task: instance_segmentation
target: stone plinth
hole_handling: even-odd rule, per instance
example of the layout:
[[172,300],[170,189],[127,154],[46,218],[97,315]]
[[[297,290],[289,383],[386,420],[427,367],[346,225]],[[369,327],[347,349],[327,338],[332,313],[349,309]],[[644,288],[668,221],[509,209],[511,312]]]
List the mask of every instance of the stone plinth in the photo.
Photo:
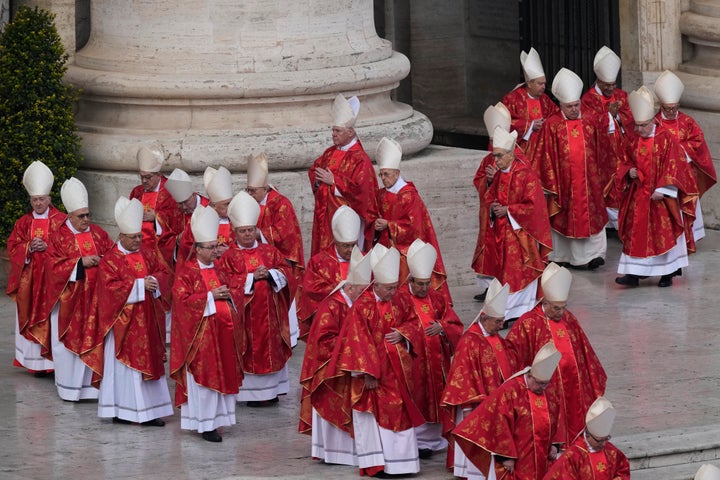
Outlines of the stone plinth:
[[[433,221],[448,275],[449,285],[471,284],[475,281],[470,265],[478,230],[478,197],[471,181],[480,162],[486,152],[435,146],[431,146],[413,157],[402,161],[401,168],[403,177],[415,184],[429,211]],[[105,228],[115,239],[118,232],[112,215],[114,203],[121,194],[127,196],[132,188],[139,183],[138,175],[126,173],[112,173],[94,170],[83,170],[76,175],[87,186],[94,222]],[[298,216],[303,236],[306,256],[310,250],[310,244],[314,201],[306,170],[293,172],[271,172],[269,181],[291,200]],[[246,186],[246,174],[234,174],[233,179],[234,190],[238,191]],[[194,175],[193,180],[196,190],[203,192],[201,175]]]
[[417,152],[429,144],[433,129],[428,119],[408,106],[391,100],[390,93],[409,72],[410,62],[403,55],[393,52],[390,43],[376,36],[371,0],[328,0],[291,2],[179,0],[129,2],[98,0],[92,2],[92,30],[86,47],[77,52],[65,78],[83,90],[76,118],[83,141],[84,168],[121,171],[136,170],[135,153],[139,145],[160,142],[168,155],[168,165],[199,173],[208,165],[224,165],[232,171],[243,171],[248,155],[267,152],[272,170],[305,168],[329,144],[330,104],[337,93],[359,96],[362,103],[357,128],[370,151],[383,135],[397,138],[407,154]]

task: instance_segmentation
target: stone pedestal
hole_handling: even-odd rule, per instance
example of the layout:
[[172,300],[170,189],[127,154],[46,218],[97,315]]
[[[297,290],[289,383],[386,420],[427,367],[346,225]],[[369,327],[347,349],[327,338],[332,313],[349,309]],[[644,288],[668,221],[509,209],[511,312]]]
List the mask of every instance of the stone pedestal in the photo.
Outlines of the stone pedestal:
[[383,135],[398,139],[406,153],[418,152],[430,143],[433,129],[428,119],[407,105],[392,101],[389,94],[410,71],[408,58],[392,51],[390,43],[379,38],[374,30],[372,0],[327,0],[293,2],[189,0],[119,2],[115,0],[93,0],[91,13],[92,29],[88,43],[76,54],[65,78],[83,90],[76,118],[83,142],[84,168],[117,171],[135,171],[135,153],[140,145],[160,142],[168,157],[167,168],[179,167],[191,172],[202,172],[208,165],[223,165],[235,172],[244,170],[249,155],[267,152],[272,170],[305,169],[330,143],[330,106],[335,94],[356,95],[362,100],[357,130],[369,153]]

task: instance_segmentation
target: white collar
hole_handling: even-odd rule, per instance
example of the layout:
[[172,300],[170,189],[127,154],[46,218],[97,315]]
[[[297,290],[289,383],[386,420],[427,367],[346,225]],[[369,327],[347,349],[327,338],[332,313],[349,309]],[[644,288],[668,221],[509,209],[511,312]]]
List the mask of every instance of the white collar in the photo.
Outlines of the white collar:
[[353,146],[357,143],[358,139],[356,135],[347,145],[337,147],[337,149],[343,151],[347,151]]
[[399,193],[399,192],[403,187],[407,185],[407,182],[403,179],[401,175],[400,175],[394,185],[386,189],[389,192],[395,194]]

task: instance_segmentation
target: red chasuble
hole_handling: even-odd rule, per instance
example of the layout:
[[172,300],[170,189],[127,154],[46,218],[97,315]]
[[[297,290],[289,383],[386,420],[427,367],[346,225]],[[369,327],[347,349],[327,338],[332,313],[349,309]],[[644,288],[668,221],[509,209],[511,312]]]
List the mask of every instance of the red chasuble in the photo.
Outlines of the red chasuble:
[[[313,220],[311,256],[333,244],[331,221],[336,210],[342,205],[349,205],[365,223],[365,251],[371,247],[374,234],[374,221],[378,218],[376,200],[378,185],[373,167],[359,140],[345,152],[334,146],[329,148],[318,158],[314,162],[308,173],[310,184],[315,197]],[[330,169],[334,176],[334,185],[328,185],[317,180],[315,172],[317,168]],[[343,197],[335,196],[336,188]]]
[[[42,352],[50,352],[50,324],[40,311],[44,290],[42,282],[48,251],[29,253],[29,246],[35,236],[40,236],[48,243],[65,221],[66,215],[52,206],[49,206],[48,219],[44,221],[35,220],[32,212],[24,215],[17,221],[6,243],[11,265],[6,292],[16,303],[18,316],[19,332],[27,339],[35,343],[42,344]],[[25,263],[28,258],[30,263]]]
[[[385,341],[385,334],[395,329],[400,332],[406,341],[413,347],[420,344],[422,333],[418,326],[419,321],[410,305],[397,294],[390,302],[376,302],[374,292],[370,288],[356,300],[345,319],[335,352],[331,361],[331,369],[368,374],[378,379],[378,387],[373,390],[365,389],[364,375],[353,376],[351,381],[352,409],[372,413],[381,427],[394,431],[402,431],[424,423],[422,415],[410,398],[409,391],[412,387],[410,366],[412,361],[409,352],[405,350],[405,341],[393,346]],[[389,310],[383,313],[380,303],[389,304]]]
[[142,202],[145,209],[151,208],[155,210],[156,219],[162,229],[160,235],[156,233],[154,222],[143,222],[143,247],[149,251],[157,248],[165,267],[170,272],[172,268],[177,234],[182,232],[184,224],[183,215],[177,203],[165,188],[166,177],[161,176],[159,190],[155,192],[146,192],[141,185],[134,187],[130,194],[130,199],[136,198]]
[[102,379],[104,362],[103,354],[105,338],[112,328],[114,334],[115,354],[117,360],[142,374],[144,380],[156,380],[165,374],[164,362],[166,358],[165,343],[165,311],[168,306],[163,303],[162,296],[154,299],[151,292],[145,291],[145,301],[134,303],[126,303],[137,279],[150,275],[156,278],[159,284],[161,294],[170,290],[169,273],[160,265],[156,256],[143,251],[133,253],[126,255],[115,246],[105,254],[98,267],[98,281],[93,302],[93,311],[88,319],[84,329],[84,336],[81,358],[93,371],[93,385],[97,387]]
[[584,427],[585,414],[596,398],[604,394],[607,380],[607,376],[588,339],[574,315],[566,309],[559,323],[546,318],[541,303],[522,316],[511,328],[506,338],[509,349],[515,357],[518,365],[531,365],[536,354],[543,345],[552,340],[558,339],[557,348],[567,351],[571,349],[575,364],[568,363],[570,355],[564,354],[557,373],[552,377],[551,384],[558,395],[558,405],[563,404],[562,412],[567,413],[561,419],[563,423],[564,442],[569,443]]
[[401,254],[399,279],[406,279],[409,274],[406,255],[409,247],[417,239],[430,244],[434,247],[437,253],[437,259],[431,276],[432,288],[443,294],[448,302],[452,303],[449,289],[446,282],[447,276],[431,218],[423,201],[413,183],[409,182],[396,194],[389,192],[384,188],[378,191],[378,205],[379,217],[388,221],[388,227],[380,233],[377,242],[389,247],[396,247]]
[[[81,353],[86,319],[91,315],[94,296],[96,291],[98,268],[81,266],[83,256],[102,255],[114,247],[114,243],[105,231],[95,225],[90,225],[88,232],[76,234],[64,223],[51,241],[48,250],[48,256],[44,279],[45,293],[40,314],[49,321],[52,309],[59,301],[58,324],[59,339],[67,349],[79,355]],[[73,282],[69,280],[73,272],[77,268],[76,278]],[[48,342],[50,342],[50,333],[48,328]]]
[[[615,89],[612,97],[606,97],[595,89],[595,84],[582,96],[582,108],[583,116],[591,117],[597,124],[598,136],[598,147],[597,156],[598,168],[603,188],[603,196],[606,207],[618,209],[622,196],[622,192],[618,191],[615,184],[615,177],[618,164],[623,154],[624,144],[626,138],[625,130],[632,130],[634,126],[634,121],[627,98],[627,93],[619,88]],[[618,103],[618,112],[616,117],[611,120],[608,115],[608,107],[610,103]],[[614,133],[608,133],[611,121],[614,125]]]
[[711,187],[717,182],[717,176],[710,152],[702,130],[694,119],[688,115],[678,111],[676,120],[663,119],[660,111],[655,118],[659,125],[668,130],[672,135],[679,142],[682,149],[691,160],[690,166],[697,183],[700,197]]
[[423,335],[421,345],[416,349],[412,367],[414,388],[411,392],[415,403],[421,411],[426,422],[435,423],[446,423],[450,419],[443,418],[448,412],[440,408],[440,402],[450,367],[451,359],[464,328],[462,323],[452,308],[441,294],[430,289],[426,298],[419,298],[411,294],[408,287],[403,287],[399,293],[407,296],[413,306],[423,332],[434,322],[438,322],[443,328],[443,334],[433,336]]
[[[618,232],[623,245],[623,253],[630,256],[642,258],[657,256],[665,253],[675,246],[678,238],[684,232],[689,253],[696,251],[692,230],[698,193],[697,185],[683,154],[678,144],[666,129],[656,127],[655,136],[643,139],[635,134],[627,145],[626,154],[618,169],[617,181],[618,188],[625,192],[618,219]],[[650,197],[657,187],[674,186],[678,188],[678,198],[665,198],[659,201],[652,201]],[[638,178],[630,179],[629,172],[632,167],[638,167]]]
[[587,238],[602,231],[609,220],[602,195],[603,187],[597,163],[597,131],[592,119],[585,116],[578,120],[568,120],[560,113],[546,120],[539,136],[533,161],[545,190],[549,192],[548,201],[548,211],[552,228],[565,237],[574,238]]
[[338,291],[320,303],[308,336],[308,340],[300,376],[302,391],[299,428],[300,433],[311,434],[312,428],[312,407],[316,410],[321,417],[339,429],[353,435],[351,398],[351,378],[349,373],[330,366],[331,360],[339,343],[338,339],[349,308],[343,295]]
[[558,107],[547,94],[542,94],[538,101],[541,111],[539,116],[535,110],[537,106],[536,102],[528,103],[529,97],[527,87],[524,83],[513,90],[503,97],[502,102],[508,109],[511,115],[511,126],[510,130],[516,130],[518,133],[518,142],[523,151],[527,153],[532,150],[529,144],[533,142],[538,132],[534,132],[530,138],[530,143],[522,139],[531,126],[533,120],[539,118],[547,118],[560,111]]
[[[485,190],[481,201],[480,214],[480,230],[472,264],[473,269],[479,274],[497,278],[502,283],[508,283],[513,293],[521,290],[541,276],[552,248],[552,242],[545,199],[539,179],[523,160],[520,155],[512,163],[508,172],[497,171],[492,182]],[[515,230],[507,217],[496,218],[491,214],[490,205],[496,201],[508,207],[508,212],[522,228]]]
[[[519,375],[509,380],[495,390],[453,430],[452,436],[471,462],[486,476],[489,472],[491,453],[515,460],[514,476],[509,477],[518,480],[533,480],[542,479],[549,466],[548,457],[552,443],[562,440],[558,436],[557,425],[558,411],[553,389],[549,387],[542,395],[535,395],[527,389],[525,375]],[[507,478],[507,472],[496,458],[496,478]]]
[[[197,261],[187,261],[182,269],[176,273],[174,284],[172,331],[173,344],[170,355],[170,375],[176,382],[175,405],[179,406],[187,402],[187,372],[191,373],[198,384],[223,394],[237,394],[243,379],[242,356],[245,346],[245,340],[243,327],[244,277],[227,275],[220,267],[205,268],[201,269]],[[233,300],[215,300],[215,314],[208,316],[204,316],[209,291],[226,284]]]
[[[272,289],[271,279],[254,281],[252,293],[245,295],[244,302],[245,307],[244,322],[246,346],[243,356],[243,369],[245,373],[258,374],[267,374],[279,371],[284,367],[291,355],[288,309],[290,304],[289,287],[284,288],[277,293]],[[290,267],[276,248],[266,244],[260,244],[254,249],[239,249],[235,243],[216,263],[244,285],[247,274],[252,274],[261,264],[269,269],[277,269],[285,275],[290,286],[292,279]]]
[[[294,278],[294,284],[298,285],[302,278],[305,263],[304,258],[302,235],[295,211],[290,200],[271,187],[267,194],[265,205],[261,205],[261,212],[257,224],[268,243],[278,249],[285,258],[292,266],[292,274]],[[296,295],[294,290],[290,292],[292,299]]]
[[296,296],[297,314],[301,339],[305,339],[309,332],[315,312],[320,302],[325,299],[338,284],[347,277],[347,273],[349,269],[349,262],[339,260],[334,243],[311,258],[305,270],[300,288],[298,288]]
[[552,466],[543,480],[630,480],[630,467],[626,456],[611,443],[607,442],[603,450],[598,452],[591,452],[581,434],[575,441],[571,447],[566,450]]

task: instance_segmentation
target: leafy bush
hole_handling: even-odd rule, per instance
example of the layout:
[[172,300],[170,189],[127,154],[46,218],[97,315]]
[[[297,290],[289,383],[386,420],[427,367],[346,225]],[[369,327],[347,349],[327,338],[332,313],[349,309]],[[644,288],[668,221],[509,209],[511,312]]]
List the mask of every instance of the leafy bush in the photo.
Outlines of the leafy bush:
[[62,78],[66,70],[67,55],[54,24],[54,14],[38,8],[21,7],[0,37],[0,206],[0,247],[3,248],[16,220],[30,209],[27,193],[22,184],[23,172],[32,161],[42,160],[56,176],[52,194],[54,205],[60,205],[59,189],[64,181],[75,174],[81,159],[79,152],[80,140],[76,133],[73,111],[74,102],[77,98],[77,92],[70,86],[64,84]]

